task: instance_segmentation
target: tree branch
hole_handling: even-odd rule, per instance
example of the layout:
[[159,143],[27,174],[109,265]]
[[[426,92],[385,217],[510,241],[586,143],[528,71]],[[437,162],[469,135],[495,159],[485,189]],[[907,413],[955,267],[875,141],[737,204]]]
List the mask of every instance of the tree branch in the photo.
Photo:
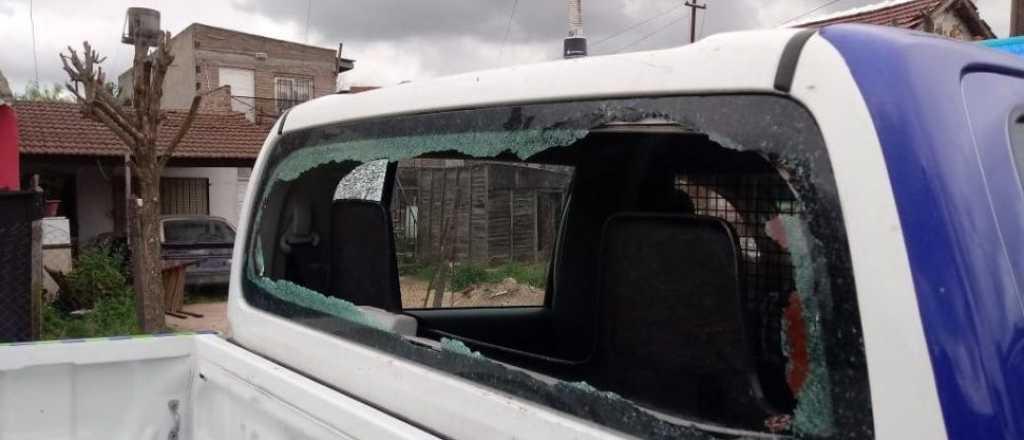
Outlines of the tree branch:
[[160,167],[162,168],[172,157],[174,152],[185,136],[190,129],[201,102],[201,96],[195,95],[193,99],[188,112],[178,129],[177,133],[164,153],[160,160]]
[[[91,47],[88,42],[83,42],[84,52],[82,57],[72,48],[68,46],[68,55],[60,54],[63,69],[75,85],[65,84],[66,88],[71,92],[82,107],[83,114],[108,126],[124,141],[129,150],[135,152],[139,144],[144,138],[143,134],[131,123],[129,115],[116,103],[116,99],[106,90],[104,82],[105,76],[99,65],[105,58],[99,56]],[[82,84],[84,88],[84,94],[80,92],[78,84]]]

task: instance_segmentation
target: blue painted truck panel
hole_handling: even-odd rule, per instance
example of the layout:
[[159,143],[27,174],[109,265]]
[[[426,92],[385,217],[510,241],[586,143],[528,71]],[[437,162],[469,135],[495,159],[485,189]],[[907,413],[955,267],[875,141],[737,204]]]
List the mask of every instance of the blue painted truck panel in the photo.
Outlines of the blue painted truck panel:
[[883,150],[897,204],[946,427],[951,439],[1024,439],[1024,309],[1021,292],[1024,251],[1024,194],[1010,150],[1010,125],[1017,122],[1010,115],[1024,104],[1024,60],[1010,55],[928,35],[860,25],[842,25],[822,29],[822,35],[839,50],[849,66],[871,113]]

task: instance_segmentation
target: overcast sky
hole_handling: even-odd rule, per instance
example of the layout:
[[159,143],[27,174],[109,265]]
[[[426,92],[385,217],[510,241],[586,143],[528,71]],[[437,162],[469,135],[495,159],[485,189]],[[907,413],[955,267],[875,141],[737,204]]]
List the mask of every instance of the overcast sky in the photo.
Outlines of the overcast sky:
[[[40,83],[65,81],[57,53],[70,44],[78,48],[85,39],[109,59],[104,63],[112,78],[125,69],[131,57],[131,48],[118,42],[127,6],[143,6],[161,10],[163,28],[176,34],[192,21],[332,48],[344,41],[346,57],[357,59],[357,69],[348,74],[347,82],[359,85],[384,85],[479,69],[557,59],[561,52],[561,41],[566,33],[566,7],[562,0],[342,0],[176,0],[172,1],[70,0],[35,0],[32,9],[35,26],[35,49]],[[585,29],[593,55],[685,45],[689,31],[689,9],[681,6],[684,0],[584,0]],[[697,32],[704,36],[720,32],[776,26],[830,1],[826,0],[703,0],[709,7],[698,18]],[[0,0],[0,68],[18,93],[35,75],[29,0]],[[1007,35],[1010,0],[978,0],[981,13],[1000,37]],[[821,14],[874,3],[879,0],[842,0],[813,14]],[[639,23],[644,23],[622,34],[619,32]]]

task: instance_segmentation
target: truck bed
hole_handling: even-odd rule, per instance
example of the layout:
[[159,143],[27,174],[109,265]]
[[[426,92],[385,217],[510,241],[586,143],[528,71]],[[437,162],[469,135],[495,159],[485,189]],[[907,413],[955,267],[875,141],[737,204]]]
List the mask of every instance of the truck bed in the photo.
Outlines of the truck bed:
[[264,439],[327,439],[362,438],[386,439],[435,437],[360,402],[247,351],[215,335],[171,335],[153,337],[87,340],[0,346],[0,439]]

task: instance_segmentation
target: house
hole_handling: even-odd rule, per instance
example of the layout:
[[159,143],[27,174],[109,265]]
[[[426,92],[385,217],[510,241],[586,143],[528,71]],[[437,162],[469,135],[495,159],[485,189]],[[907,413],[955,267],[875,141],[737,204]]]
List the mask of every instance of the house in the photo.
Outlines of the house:
[[[69,218],[71,240],[84,243],[101,233],[124,230],[125,206],[125,159],[128,149],[104,124],[84,118],[77,103],[17,101],[12,105],[18,117],[20,140],[20,163],[23,179],[38,175],[48,198],[61,201],[58,215]],[[207,214],[223,217],[236,224],[250,168],[254,162],[269,132],[270,124],[253,124],[240,112],[202,112],[197,114],[190,130],[175,152],[161,180],[161,205],[163,214]],[[185,115],[185,111],[170,111],[160,131],[159,146],[168,144]]]
[[[271,122],[292,106],[316,97],[336,93],[338,74],[354,69],[355,60],[340,57],[341,46],[336,50],[270,38],[198,23],[194,23],[170,39],[171,51],[176,58],[166,74],[161,106],[168,109],[183,109],[189,106],[195,93],[205,96],[202,109],[207,111],[228,107],[234,111],[245,113],[250,120],[261,124]],[[119,90],[123,93],[122,98],[127,99],[132,88],[132,69],[119,75]]]
[[798,27],[815,28],[833,24],[846,23],[858,23],[898,27],[936,34],[955,39],[969,41],[989,39],[996,37],[990,26],[980,17],[977,6],[970,0],[890,0],[879,3],[805,19],[797,22],[787,23],[786,27]]
[[[545,261],[555,244],[557,227],[572,172],[570,167],[525,165],[494,161],[475,161],[428,159],[413,159],[399,164],[391,207],[396,239],[396,250],[409,260],[424,262],[442,258],[488,264],[496,263]],[[450,246],[451,255],[435,255],[430,252]]]

